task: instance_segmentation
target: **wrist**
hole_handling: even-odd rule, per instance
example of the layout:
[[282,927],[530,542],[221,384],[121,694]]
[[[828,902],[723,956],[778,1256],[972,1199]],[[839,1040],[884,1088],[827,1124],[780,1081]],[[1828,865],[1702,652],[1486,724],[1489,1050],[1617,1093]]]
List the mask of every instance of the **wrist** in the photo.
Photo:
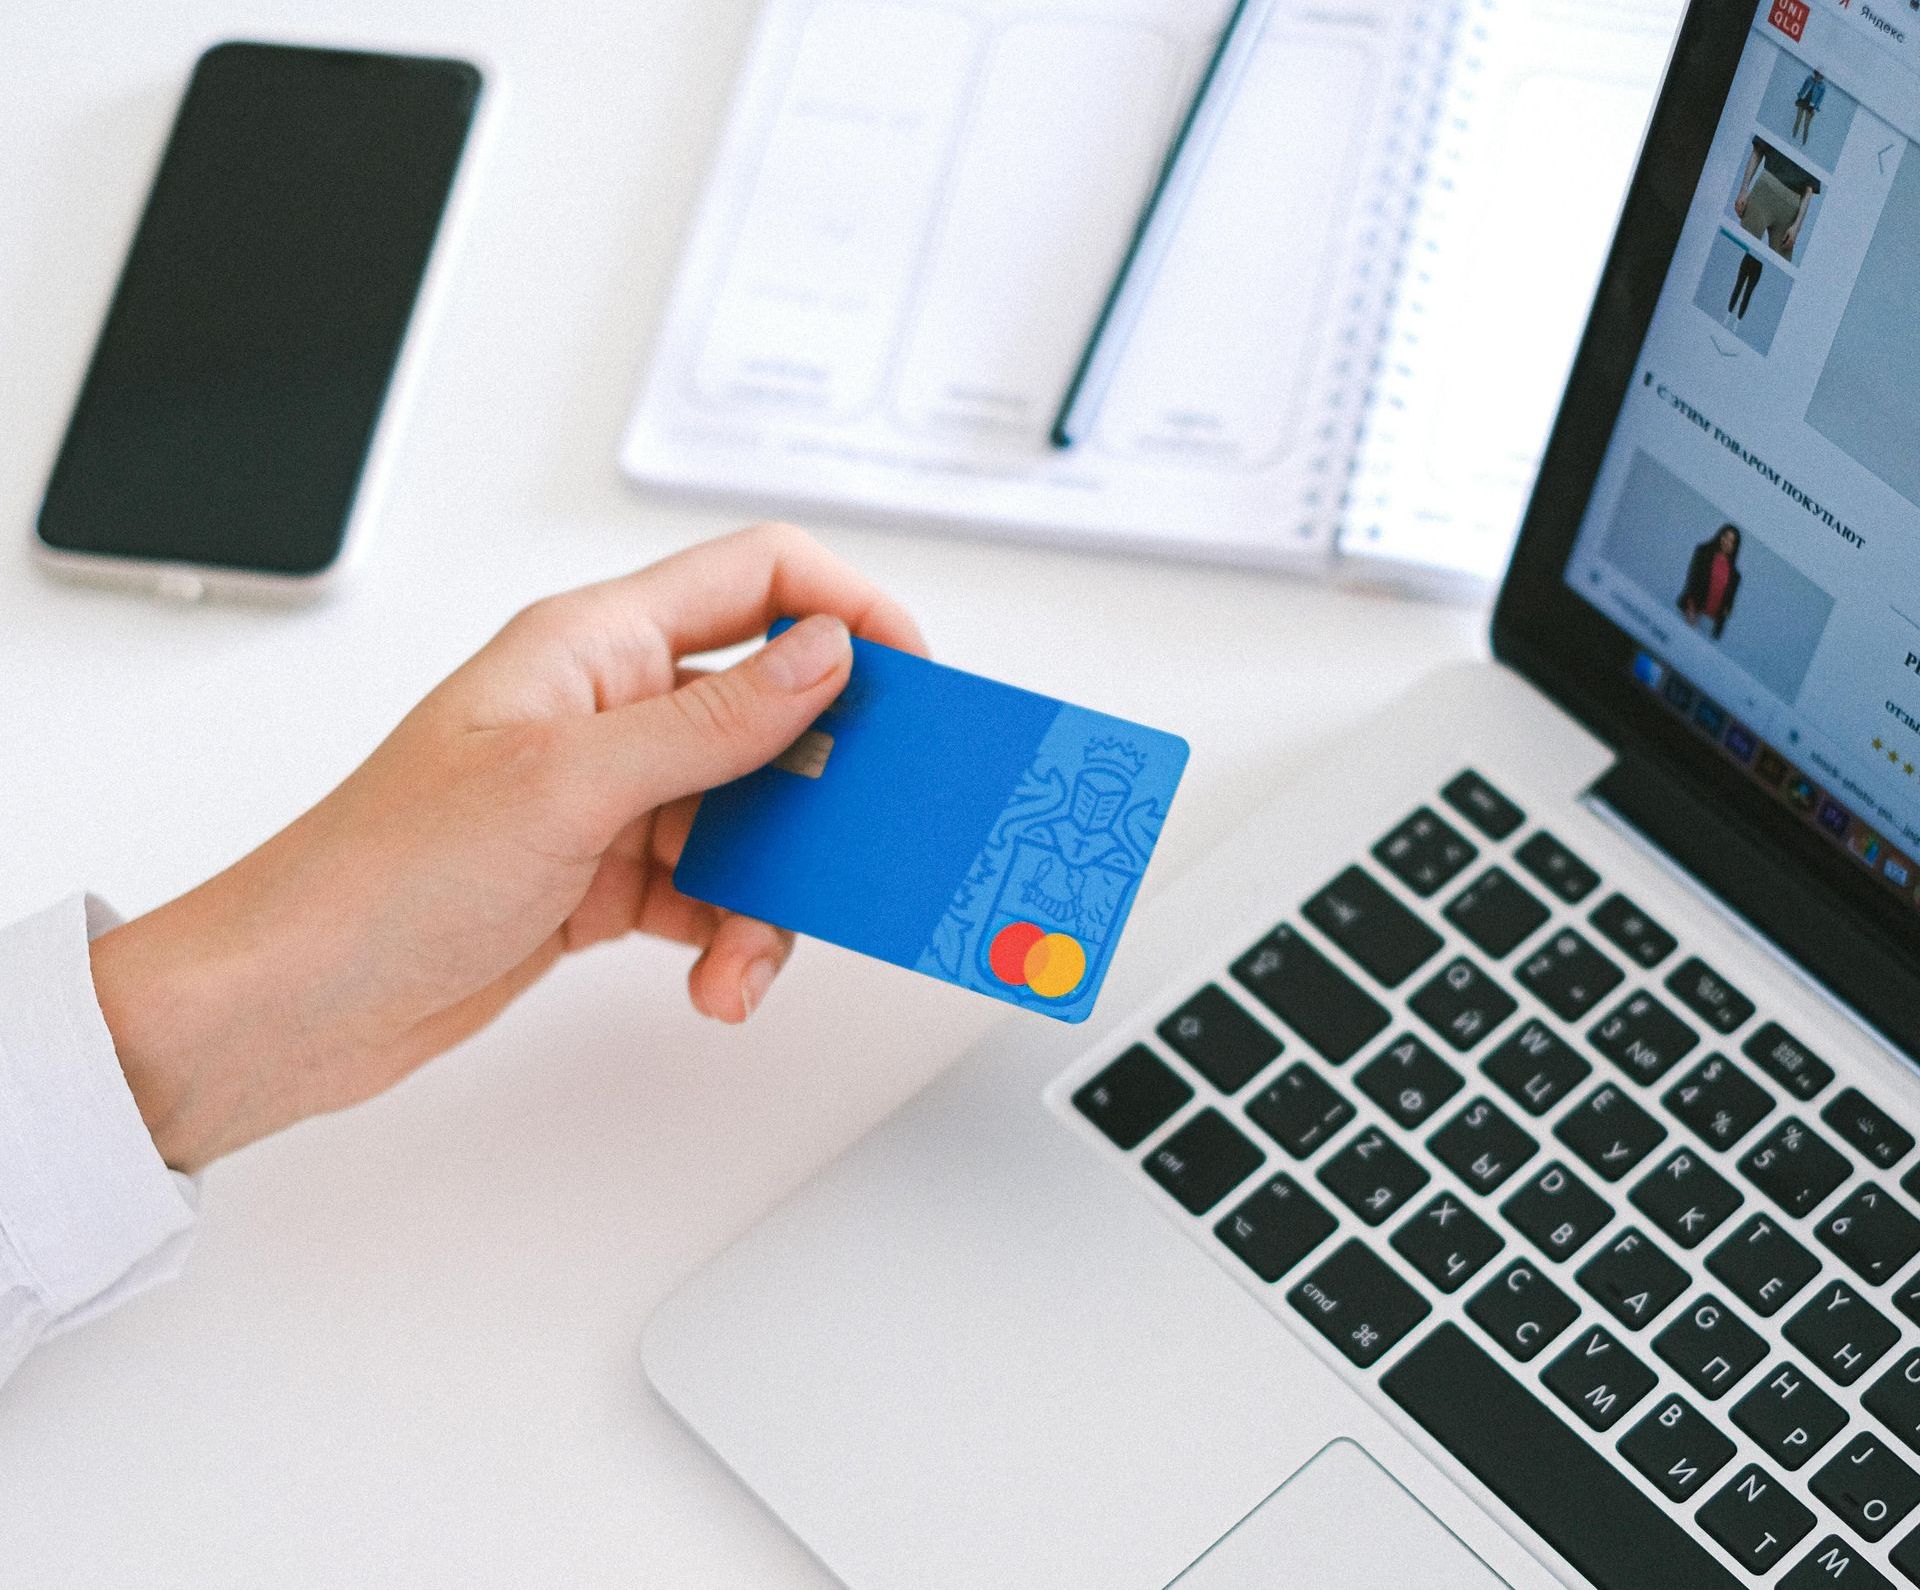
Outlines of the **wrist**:
[[200,928],[201,904],[191,895],[102,935],[89,947],[95,992],[131,1093],[163,1161],[176,1170],[195,1172],[261,1134],[248,1123],[262,1051],[259,1035],[247,1030],[263,990],[232,946]]

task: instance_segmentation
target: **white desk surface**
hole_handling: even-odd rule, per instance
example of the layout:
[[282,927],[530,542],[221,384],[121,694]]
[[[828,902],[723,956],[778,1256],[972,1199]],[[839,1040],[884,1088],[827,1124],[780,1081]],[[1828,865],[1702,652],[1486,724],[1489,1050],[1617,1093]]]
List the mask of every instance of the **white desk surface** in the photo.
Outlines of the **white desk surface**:
[[[707,507],[651,501],[619,478],[614,453],[754,12],[753,0],[412,0],[402,9],[373,0],[7,0],[0,21],[0,437],[0,919],[87,885],[134,913],[179,892],[268,834],[338,781],[422,692],[530,597],[633,567],[736,521]],[[485,1036],[373,1106],[304,1127],[212,1169],[198,1248],[183,1281],[41,1351],[0,1394],[0,1581],[24,1587],[591,1586],[823,1587],[828,1577],[651,1396],[636,1359],[642,1323],[675,1283],[917,1089],[996,1016],[989,1003],[820,946],[805,946],[758,1020],[738,1034],[699,1021],[684,1004],[682,953],[630,943],[569,964]],[[204,44],[238,34],[434,48],[488,60],[502,88],[501,119],[386,508],[357,583],[318,611],[184,610],[51,583],[28,565],[28,523],[181,86]],[[910,602],[945,659],[1186,733],[1195,759],[1163,848],[1162,876],[1224,833],[1284,766],[1436,664],[1482,647],[1480,614],[1248,575],[827,525],[827,539]]]

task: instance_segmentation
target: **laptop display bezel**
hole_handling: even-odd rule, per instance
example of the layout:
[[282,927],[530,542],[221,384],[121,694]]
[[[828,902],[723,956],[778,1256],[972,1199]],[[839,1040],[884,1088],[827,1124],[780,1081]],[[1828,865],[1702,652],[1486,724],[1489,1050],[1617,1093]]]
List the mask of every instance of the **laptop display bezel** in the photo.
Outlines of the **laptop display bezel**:
[[1622,791],[1633,791],[1633,820],[1817,979],[1920,1062],[1920,914],[1881,885],[1861,863],[1811,828],[1633,680],[1633,662],[1642,645],[1574,592],[1565,576],[1616,422],[1640,369],[1640,355],[1756,14],[1755,0],[1693,0],[1683,22],[1609,258],[1493,618],[1494,653],[1617,750]]

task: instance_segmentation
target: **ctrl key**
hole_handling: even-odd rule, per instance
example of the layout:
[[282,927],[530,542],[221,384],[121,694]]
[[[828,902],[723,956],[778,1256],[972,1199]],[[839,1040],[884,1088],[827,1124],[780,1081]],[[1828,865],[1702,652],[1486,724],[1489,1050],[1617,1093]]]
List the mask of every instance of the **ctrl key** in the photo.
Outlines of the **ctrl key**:
[[1370,1368],[1429,1314],[1431,1305],[1359,1240],[1348,1240],[1288,1293],[1289,1303],[1358,1368]]

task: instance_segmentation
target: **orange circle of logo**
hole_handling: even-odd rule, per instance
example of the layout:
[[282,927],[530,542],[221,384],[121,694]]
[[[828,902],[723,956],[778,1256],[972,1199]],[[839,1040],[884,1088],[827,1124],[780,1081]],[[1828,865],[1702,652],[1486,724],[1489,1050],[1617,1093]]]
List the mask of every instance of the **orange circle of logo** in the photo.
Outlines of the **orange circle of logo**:
[[995,976],[1008,985],[1027,988],[1044,999],[1061,999],[1072,993],[1084,981],[1088,962],[1083,946],[1072,936],[1062,933],[1047,933],[1036,924],[1022,921],[1008,925],[997,934],[989,947],[988,962]]

